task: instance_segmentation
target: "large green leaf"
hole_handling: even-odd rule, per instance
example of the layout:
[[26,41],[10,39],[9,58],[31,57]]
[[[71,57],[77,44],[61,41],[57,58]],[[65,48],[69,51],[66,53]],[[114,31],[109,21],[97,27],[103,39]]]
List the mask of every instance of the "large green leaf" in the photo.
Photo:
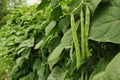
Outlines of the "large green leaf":
[[70,45],[72,40],[71,29],[69,29],[64,35],[61,41],[61,42],[53,51],[49,56],[48,58],[48,62],[50,67],[51,70],[53,66],[55,64],[56,64],[60,57],[61,52],[62,54],[63,49]]
[[120,75],[119,77],[120,73],[120,53],[118,53],[107,66],[106,68],[104,78],[105,76],[104,80],[120,80]]
[[90,7],[91,13],[93,14],[95,10],[101,1],[102,0],[87,0],[86,4]]
[[[101,76],[105,70],[106,67],[109,62],[109,59],[105,58],[101,58],[98,64],[90,76],[89,80],[99,80],[95,78],[99,78],[100,76],[103,77]],[[101,78],[101,80],[102,80],[102,79]]]
[[112,5],[113,6],[120,7],[120,1],[118,0],[110,0],[110,2]]
[[92,80],[104,80],[104,78],[105,72],[103,72],[105,71],[101,72],[95,75]]
[[118,7],[113,7],[109,6],[111,7],[107,7],[100,9],[99,13],[96,14],[96,17],[95,15],[91,25],[89,39],[90,39],[101,42],[106,42],[119,43],[120,45],[120,34],[119,36],[120,32],[119,34],[120,30],[120,8]]
[[66,75],[66,71],[63,71],[65,70],[58,67],[55,67],[52,71],[52,72],[47,79],[48,80],[64,80]]
[[65,47],[65,45],[63,44],[59,44],[53,51],[48,58],[48,62],[51,70],[53,66],[56,62],[57,64],[57,60],[58,61],[60,57],[59,57]]

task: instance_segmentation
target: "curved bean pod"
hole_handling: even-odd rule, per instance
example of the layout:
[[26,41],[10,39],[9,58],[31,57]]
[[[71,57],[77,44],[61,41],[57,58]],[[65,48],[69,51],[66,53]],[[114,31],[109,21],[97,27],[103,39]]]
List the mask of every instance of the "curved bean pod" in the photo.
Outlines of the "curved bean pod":
[[77,69],[79,69],[81,62],[80,54],[80,50],[78,41],[77,32],[76,24],[74,19],[74,15],[72,13],[71,16],[71,27],[73,39],[74,44],[76,53],[76,57],[77,61],[76,65]]
[[84,17],[83,9],[81,8],[80,16],[81,18],[81,48],[82,56],[82,60],[86,59],[85,58],[85,30]]
[[87,5],[86,7],[85,20],[85,50],[87,58],[91,55],[89,51],[88,44],[88,38],[89,32],[90,20],[90,11]]

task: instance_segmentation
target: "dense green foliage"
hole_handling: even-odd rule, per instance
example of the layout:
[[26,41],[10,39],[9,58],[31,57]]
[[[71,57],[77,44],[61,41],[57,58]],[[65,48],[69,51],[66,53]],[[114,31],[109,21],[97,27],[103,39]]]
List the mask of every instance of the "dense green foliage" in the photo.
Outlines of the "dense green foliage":
[[6,16],[8,12],[7,7],[8,1],[6,0],[0,0],[0,25],[1,27],[4,23],[5,24],[6,21],[4,17]]
[[0,75],[7,73],[8,77],[7,80],[119,80],[120,70],[119,66],[120,64],[119,59],[120,61],[120,47],[119,42],[120,44],[119,29],[119,17],[120,19],[119,12],[120,14],[119,5],[120,5],[118,0],[41,0],[41,3],[38,5],[27,7],[18,8],[11,10],[9,15],[7,15],[7,24],[0,28],[0,54],[1,60],[4,60],[4,62],[0,63],[0,67],[7,66],[1,69]]
[[2,25],[6,24],[6,20],[7,21],[5,16],[8,14],[9,14],[9,10],[13,8],[15,8],[23,6],[26,4],[25,0],[0,0],[0,27],[2,27]]

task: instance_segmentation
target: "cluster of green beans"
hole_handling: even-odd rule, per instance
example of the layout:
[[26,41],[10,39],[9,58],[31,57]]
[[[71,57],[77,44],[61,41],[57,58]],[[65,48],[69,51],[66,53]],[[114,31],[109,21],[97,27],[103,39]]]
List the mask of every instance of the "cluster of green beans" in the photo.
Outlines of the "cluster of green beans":
[[80,80],[88,80],[88,75],[86,74],[82,71]]
[[81,60],[80,57],[81,59],[80,55],[80,51],[78,39],[77,34],[77,27],[75,21],[74,16],[75,15],[71,14],[71,27],[73,39],[74,44],[76,53],[77,65],[77,69],[79,69],[81,62]]
[[[90,19],[90,12],[88,6],[86,6],[85,11],[85,16],[82,8],[81,9],[81,14],[80,12],[81,22],[81,48],[82,56],[82,60],[84,60],[84,59],[89,57],[90,55],[89,49],[88,46],[88,37],[89,33]],[[85,18],[85,19],[84,20],[84,18]]]
[[76,62],[77,66],[77,70],[79,68],[81,64],[81,60],[85,60],[84,59],[89,57],[90,55],[89,49],[88,46],[88,37],[89,33],[90,19],[90,12],[88,6],[86,5],[85,9],[85,13],[83,9],[84,5],[83,7],[82,5],[84,1],[85,0],[83,0],[80,5],[79,7],[81,7],[80,17],[81,21],[80,19],[81,26],[80,24],[81,28],[81,53],[80,51],[78,39],[77,34],[77,30],[75,21],[73,13],[74,11],[71,13],[71,27],[73,39],[73,41],[75,48],[76,54],[77,64]]

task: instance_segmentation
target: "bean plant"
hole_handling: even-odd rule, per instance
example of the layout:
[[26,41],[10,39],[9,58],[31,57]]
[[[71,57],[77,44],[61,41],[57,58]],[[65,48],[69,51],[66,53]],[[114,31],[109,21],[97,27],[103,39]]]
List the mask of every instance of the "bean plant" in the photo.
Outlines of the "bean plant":
[[7,74],[6,80],[120,80],[120,66],[119,68],[120,62],[120,34],[119,36],[120,28],[120,0],[41,0],[41,2],[39,5],[35,5],[28,7],[23,7],[10,10],[10,13],[6,16],[7,20],[6,24],[0,28],[0,57],[8,60],[4,60],[9,66],[0,73],[0,75]]

